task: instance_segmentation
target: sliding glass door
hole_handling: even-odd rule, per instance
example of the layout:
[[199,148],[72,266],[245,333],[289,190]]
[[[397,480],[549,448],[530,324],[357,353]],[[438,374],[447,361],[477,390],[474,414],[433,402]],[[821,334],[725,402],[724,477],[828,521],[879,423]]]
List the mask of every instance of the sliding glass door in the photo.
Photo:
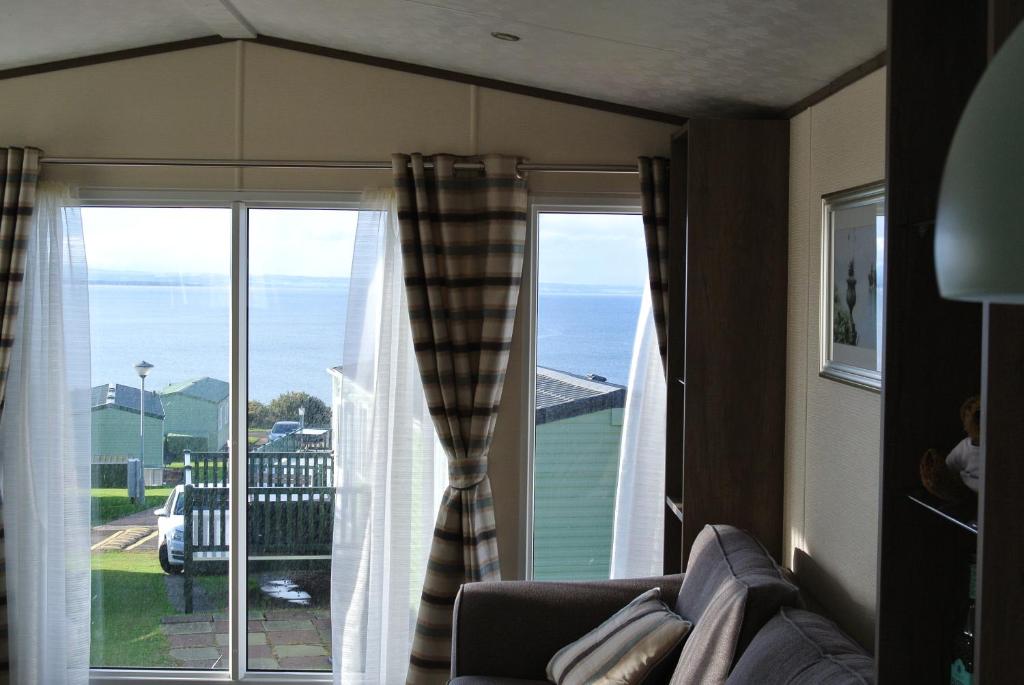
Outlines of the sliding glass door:
[[564,210],[555,207],[534,213],[536,233],[536,342],[534,438],[532,466],[532,577],[540,580],[595,579],[610,577],[617,491],[627,403],[632,366],[636,363],[636,334],[648,278],[642,219],[639,214],[623,210]]
[[[231,209],[223,208],[167,207],[88,207],[81,210],[89,272],[92,383],[90,416],[92,441],[91,538],[92,594],[91,664],[95,667],[226,669],[228,590],[227,483],[230,320]],[[209,544],[209,553],[196,574],[184,575],[192,532]]]
[[307,672],[312,679],[338,666],[345,682],[371,684],[404,679],[434,522],[447,477],[446,462],[425,403],[406,311],[397,229],[390,211],[358,211],[352,200],[255,202],[227,194],[201,197],[206,207],[176,198],[166,206],[98,199],[82,210],[89,280],[92,357],[92,667],[123,670],[120,679],[144,670],[227,670],[233,678],[252,671],[268,682],[284,672]]
[[336,503],[352,515],[359,509],[358,493],[350,489],[335,491],[336,445],[340,432],[341,407],[333,401],[343,384],[342,353],[357,212],[337,209],[249,208],[248,215],[248,369],[246,486],[247,662],[249,670],[330,671],[331,667],[331,566]]

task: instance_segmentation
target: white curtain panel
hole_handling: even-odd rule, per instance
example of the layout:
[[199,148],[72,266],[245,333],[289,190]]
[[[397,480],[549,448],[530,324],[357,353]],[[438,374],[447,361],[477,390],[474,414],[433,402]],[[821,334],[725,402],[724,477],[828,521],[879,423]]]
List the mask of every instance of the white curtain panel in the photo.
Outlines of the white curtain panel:
[[364,192],[357,228],[344,339],[341,393],[334,410],[340,418],[337,440],[337,486],[331,600],[333,662],[335,683],[376,685],[404,683],[435,517],[448,478],[445,454],[435,435],[414,353],[403,275],[394,190]]
[[72,684],[88,682],[90,631],[90,366],[87,273],[80,213],[67,186],[40,182],[29,240],[22,303],[18,318],[0,434],[0,452],[6,535],[9,639],[12,683]]
[[611,566],[611,578],[629,578],[661,575],[663,566],[665,428],[666,424],[666,381],[652,312],[650,291],[646,288],[642,301],[633,351],[623,425],[616,496]]

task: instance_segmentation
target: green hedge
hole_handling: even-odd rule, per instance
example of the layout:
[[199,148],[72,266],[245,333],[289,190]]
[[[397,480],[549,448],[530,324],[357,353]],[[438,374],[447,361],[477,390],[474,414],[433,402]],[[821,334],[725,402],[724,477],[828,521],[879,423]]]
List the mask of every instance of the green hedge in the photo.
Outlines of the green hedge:
[[127,488],[127,464],[122,463],[120,464],[92,464],[91,469],[92,487],[97,488]]
[[201,437],[182,434],[170,433],[166,435],[164,442],[164,460],[165,464],[182,460],[184,451],[188,450],[194,452],[205,452],[209,450],[208,441],[205,437]]

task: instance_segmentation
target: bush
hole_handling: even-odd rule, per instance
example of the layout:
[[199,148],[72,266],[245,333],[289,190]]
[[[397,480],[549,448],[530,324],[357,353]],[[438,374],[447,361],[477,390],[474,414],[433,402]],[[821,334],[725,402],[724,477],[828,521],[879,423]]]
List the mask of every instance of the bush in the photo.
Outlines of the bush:
[[164,463],[168,464],[173,462],[182,460],[184,451],[199,452],[204,452],[209,451],[208,440],[203,437],[172,433],[166,435],[164,442]]
[[282,394],[270,402],[267,408],[269,425],[277,421],[299,421],[298,407],[305,407],[305,426],[312,428],[329,428],[331,423],[331,409],[321,400],[304,392],[293,391]]
[[269,411],[267,406],[256,400],[249,400],[247,404],[247,416],[249,428],[267,428],[271,426],[272,422],[269,418]]
[[127,488],[127,463],[114,463],[112,464],[91,464],[91,471],[92,487],[97,488]]

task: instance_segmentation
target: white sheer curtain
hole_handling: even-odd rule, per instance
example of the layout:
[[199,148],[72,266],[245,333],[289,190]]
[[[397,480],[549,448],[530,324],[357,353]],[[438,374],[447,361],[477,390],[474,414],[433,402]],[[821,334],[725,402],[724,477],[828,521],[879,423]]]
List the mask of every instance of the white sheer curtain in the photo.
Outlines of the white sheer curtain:
[[611,568],[611,578],[625,578],[661,575],[663,566],[665,428],[666,424],[666,381],[655,328],[649,289],[645,289],[634,343],[622,435],[616,496]]
[[435,436],[415,358],[404,285],[394,190],[364,192],[358,222],[351,276],[344,345],[337,464],[337,487],[331,599],[333,664],[335,683],[404,684],[434,520],[448,478],[445,454]]
[[40,182],[28,245],[22,304],[17,324],[0,435],[0,450],[6,538],[9,640],[12,683],[88,683],[90,622],[90,360],[87,275],[80,213],[67,186]]

